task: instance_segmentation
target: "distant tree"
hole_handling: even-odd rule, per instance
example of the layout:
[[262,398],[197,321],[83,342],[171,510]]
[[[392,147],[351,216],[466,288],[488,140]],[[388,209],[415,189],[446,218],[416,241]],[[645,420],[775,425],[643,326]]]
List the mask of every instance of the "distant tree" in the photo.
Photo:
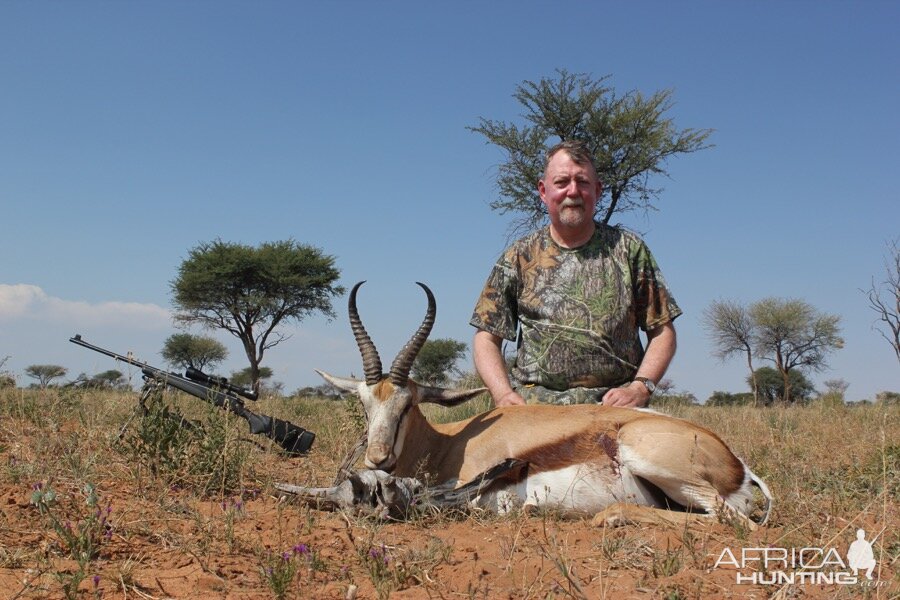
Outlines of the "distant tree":
[[258,388],[260,377],[260,366],[266,350],[287,339],[277,329],[292,319],[298,321],[315,312],[321,312],[330,317],[334,316],[330,299],[343,294],[344,288],[334,285],[340,274],[333,257],[323,254],[319,249],[290,240],[264,243],[257,247],[217,240],[201,244],[191,250],[187,259],[182,262],[177,276],[171,283],[174,304],[177,310],[176,320],[186,324],[197,323],[207,327],[223,329],[240,339],[250,364],[251,386]]
[[714,301],[703,313],[703,324],[714,344],[713,355],[723,359],[737,353],[745,355],[750,373],[748,381],[758,404],[761,384],[754,377],[760,371],[753,369],[753,357],[773,362],[782,378],[783,401],[787,403],[791,401],[791,371],[795,369],[821,371],[827,367],[826,357],[830,352],[843,347],[843,340],[839,334],[840,317],[819,312],[807,302],[794,299],[767,298],[750,304],[747,308],[735,301]]
[[125,381],[124,374],[120,371],[112,369],[93,376],[88,382],[88,386],[100,389],[122,389],[128,386]]
[[891,345],[896,357],[900,362],[900,237],[889,243],[889,254],[885,261],[885,280],[877,285],[873,276],[871,286],[866,292],[870,308],[878,314],[878,319],[883,325],[874,327]]
[[[789,371],[790,385],[790,396],[786,391],[783,377],[779,371],[771,367],[760,367],[755,373],[760,395],[767,406],[787,398],[794,402],[804,402],[810,399],[815,392],[814,385],[798,370]],[[748,386],[751,380],[748,376]]]
[[0,358],[0,389],[12,387],[15,387],[16,383],[15,377],[7,371],[3,370],[5,365],[11,357],[7,355],[7,356]]
[[900,393],[889,391],[884,391],[876,393],[876,402],[883,405],[900,405]]
[[820,371],[827,367],[826,355],[843,347],[844,340],[839,335],[840,316],[821,313],[805,301],[794,299],[767,298],[750,305],[750,315],[754,324],[754,345],[757,355],[774,363],[782,378],[783,402],[790,403],[793,390],[791,374],[795,369]]
[[689,392],[676,390],[673,380],[666,378],[660,381],[657,385],[656,391],[654,392],[652,402],[655,407],[691,406],[698,404],[696,396]]
[[66,375],[67,369],[58,365],[31,365],[25,368],[25,374],[29,377],[37,380],[41,388],[45,388],[54,380],[62,377]]
[[705,403],[705,406],[739,406],[755,404],[758,402],[753,393],[733,393],[721,391],[714,391]]
[[820,393],[817,399],[822,406],[839,407],[845,406],[846,402],[846,392],[850,384],[843,379],[830,379],[823,382],[826,389]]
[[[252,368],[248,367],[241,370],[232,372],[229,379],[232,384],[241,387],[251,387],[253,380]],[[272,369],[268,367],[263,366],[258,368],[257,381],[262,382],[272,378],[274,373]]]
[[736,354],[742,354],[746,359],[749,372],[754,403],[759,403],[758,387],[754,375],[753,357],[754,323],[747,309],[736,301],[719,300],[713,302],[704,311],[702,317],[702,323],[714,345],[714,356],[723,361]]
[[425,341],[411,369],[412,376],[416,381],[430,385],[444,385],[451,379],[451,375],[459,375],[460,371],[456,367],[456,362],[465,356],[467,345],[456,340],[445,338]]
[[67,388],[73,387],[87,389],[128,389],[129,385],[125,378],[124,374],[119,370],[111,369],[89,377],[86,373],[82,372],[73,380],[63,386]]
[[837,394],[843,397],[848,389],[850,384],[843,379],[829,379],[824,382],[827,392]]
[[663,378],[657,383],[655,392],[654,393],[656,396],[673,394],[675,387],[674,382],[668,378]]
[[555,77],[543,78],[536,82],[527,80],[518,85],[513,96],[523,108],[523,123],[517,124],[480,118],[478,125],[468,129],[483,135],[489,143],[502,148],[507,160],[499,166],[497,181],[500,198],[491,202],[491,207],[503,213],[511,211],[525,214],[517,223],[518,229],[534,229],[544,221],[547,214],[536,189],[537,181],[542,177],[544,154],[549,147],[562,140],[583,140],[593,153],[603,191],[597,207],[598,218],[607,224],[615,213],[651,209],[661,189],[650,187],[650,177],[656,175],[667,176],[666,163],[671,157],[704,149],[713,130],[677,129],[666,113],[673,107],[672,90],[657,91],[647,98],[637,90],[618,95],[604,84],[609,76],[593,79],[586,74],[575,74],[558,69]]
[[194,335],[187,333],[178,333],[170,336],[165,340],[161,355],[166,362],[174,367],[185,369],[190,367],[203,371],[207,366],[212,368],[226,359],[229,352],[223,344],[211,337]]
[[344,393],[338,388],[328,383],[324,383],[317,386],[307,386],[301,387],[291,393],[291,397],[302,398],[316,398],[337,399],[343,397]]

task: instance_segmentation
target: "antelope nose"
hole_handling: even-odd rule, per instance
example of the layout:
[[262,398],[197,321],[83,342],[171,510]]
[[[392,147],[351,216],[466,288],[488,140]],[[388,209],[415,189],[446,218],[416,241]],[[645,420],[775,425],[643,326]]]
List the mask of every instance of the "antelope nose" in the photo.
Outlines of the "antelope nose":
[[365,459],[366,466],[371,469],[375,469],[388,470],[393,467],[393,462],[391,454],[391,448],[384,444],[371,444],[368,448]]

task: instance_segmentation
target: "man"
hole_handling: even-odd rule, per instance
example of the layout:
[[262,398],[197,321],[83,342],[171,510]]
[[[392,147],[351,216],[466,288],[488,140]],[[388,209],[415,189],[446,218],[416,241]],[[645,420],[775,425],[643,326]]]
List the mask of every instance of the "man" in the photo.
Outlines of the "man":
[[[672,321],[681,314],[647,246],[631,232],[594,222],[594,212],[602,189],[589,151],[582,143],[567,141],[549,149],[538,191],[549,215],[550,225],[519,240],[506,250],[492,271],[474,311],[471,324],[478,329],[472,342],[476,369],[488,387],[497,406],[522,405],[528,400],[562,404],[594,402],[623,407],[646,407],[657,383],[663,376],[676,350],[676,335]],[[503,339],[516,340],[518,332],[517,356],[510,381],[501,349]],[[645,330],[649,342],[644,350],[637,329]]]

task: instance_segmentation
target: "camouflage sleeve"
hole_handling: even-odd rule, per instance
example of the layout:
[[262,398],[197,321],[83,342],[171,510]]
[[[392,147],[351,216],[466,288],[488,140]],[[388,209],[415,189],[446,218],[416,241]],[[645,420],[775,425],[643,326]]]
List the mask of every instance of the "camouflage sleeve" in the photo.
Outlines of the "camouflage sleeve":
[[518,278],[517,271],[513,266],[514,262],[508,249],[492,269],[474,309],[470,324],[479,329],[508,340],[515,341],[517,332],[518,319],[517,300]]
[[643,241],[637,240],[635,247],[635,251],[632,257],[632,272],[634,276],[634,288],[637,324],[643,331],[648,331],[669,323],[683,313],[670,293],[660,269],[649,249]]

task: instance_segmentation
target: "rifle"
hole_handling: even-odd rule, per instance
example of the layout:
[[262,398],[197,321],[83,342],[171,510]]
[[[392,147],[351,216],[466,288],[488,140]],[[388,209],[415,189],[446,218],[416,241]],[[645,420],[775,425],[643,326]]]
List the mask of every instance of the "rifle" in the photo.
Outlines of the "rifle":
[[291,423],[271,416],[254,413],[245,407],[241,397],[255,401],[259,397],[256,392],[244,389],[229,383],[226,378],[208,375],[197,369],[188,368],[184,376],[156,368],[127,356],[120,355],[82,340],[81,335],[77,334],[68,341],[118,360],[141,368],[145,379],[155,380],[213,404],[243,418],[248,422],[251,434],[262,434],[280,445],[289,455],[304,455],[313,444],[315,437],[314,433]]

